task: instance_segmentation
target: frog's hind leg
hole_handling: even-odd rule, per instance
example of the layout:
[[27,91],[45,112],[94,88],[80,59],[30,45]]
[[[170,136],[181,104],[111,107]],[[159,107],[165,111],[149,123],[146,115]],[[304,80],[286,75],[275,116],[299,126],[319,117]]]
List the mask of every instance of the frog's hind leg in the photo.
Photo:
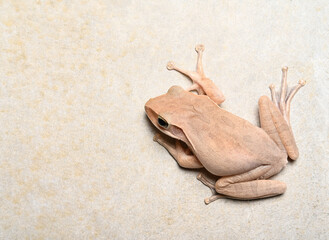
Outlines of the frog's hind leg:
[[210,180],[201,173],[199,173],[197,177],[197,179],[210,189],[212,193],[212,196],[209,197],[204,199],[205,204],[209,205],[208,204],[219,199],[225,198],[225,196],[218,194],[215,189],[215,183]]
[[[242,200],[248,200],[264,198],[270,197],[282,194],[286,191],[286,187],[285,183],[275,180],[264,180],[263,178],[264,176],[268,177],[276,173],[272,170],[273,166],[269,165],[262,165],[248,172],[239,175],[223,177],[218,180],[215,185],[216,192],[224,195],[229,198],[237,199]],[[269,175],[269,171],[271,174]]]
[[280,92],[276,92],[273,83],[270,87],[272,97],[272,101],[266,96],[262,96],[259,100],[259,111],[261,126],[273,140],[277,145],[281,151],[286,152],[292,160],[296,160],[298,157],[298,150],[292,131],[290,124],[290,104],[293,97],[301,87],[305,85],[305,82],[301,81],[294,87],[289,91],[287,85],[287,67],[282,68],[282,81],[281,85]]

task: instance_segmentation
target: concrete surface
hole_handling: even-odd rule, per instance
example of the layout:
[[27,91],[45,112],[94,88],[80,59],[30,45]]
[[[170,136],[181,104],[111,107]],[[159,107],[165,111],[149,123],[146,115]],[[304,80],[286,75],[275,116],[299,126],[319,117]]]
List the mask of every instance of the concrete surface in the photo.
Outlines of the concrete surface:
[[[329,1],[196,1],[132,1],[124,0],[102,1],[70,0],[38,1],[0,0],[0,239],[328,239],[329,211],[328,175],[329,75]],[[270,83],[280,84],[282,66],[289,65],[288,80],[292,85],[302,78],[308,83],[296,96],[292,104],[291,122],[301,155],[295,163],[291,163],[275,178],[284,181],[288,187],[287,192],[282,196],[265,200],[253,201],[220,200],[207,206],[202,201],[211,192],[195,179],[197,172],[181,169],[165,149],[151,140],[155,130],[145,117],[143,106],[148,99],[163,93],[174,84],[186,87],[191,84],[186,78],[165,68],[167,61],[172,60],[189,69],[194,69],[196,56],[194,46],[198,43],[205,44],[204,64],[207,75],[221,88],[227,99],[222,107],[258,125],[257,103],[259,96],[269,93],[268,87]]]

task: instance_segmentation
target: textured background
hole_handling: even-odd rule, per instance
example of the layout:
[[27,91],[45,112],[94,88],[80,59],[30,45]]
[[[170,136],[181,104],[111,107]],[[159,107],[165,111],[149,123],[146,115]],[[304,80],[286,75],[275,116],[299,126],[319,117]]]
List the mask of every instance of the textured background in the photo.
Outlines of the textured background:
[[[128,1],[124,0],[102,1],[22,1],[0,0],[0,239],[133,239],[328,239],[329,211],[328,191],[329,117],[328,105],[329,69],[329,1],[166,1]],[[211,192],[195,179],[197,172],[181,169],[165,149],[152,141],[154,129],[145,117],[143,106],[148,99],[164,93],[172,85],[190,86],[190,82],[183,76],[165,69],[168,60],[172,60],[189,69],[194,69],[196,57],[194,47],[198,42],[206,45],[204,60],[206,73],[223,91],[227,99],[222,107],[258,125],[257,103],[259,96],[269,93],[268,87],[271,82],[279,85],[282,66],[289,65],[288,82],[293,85],[301,78],[308,83],[296,96],[292,104],[291,122],[301,156],[295,163],[291,163],[275,178],[285,182],[289,188],[283,196],[264,200],[252,201],[221,200],[206,206],[203,201]]]

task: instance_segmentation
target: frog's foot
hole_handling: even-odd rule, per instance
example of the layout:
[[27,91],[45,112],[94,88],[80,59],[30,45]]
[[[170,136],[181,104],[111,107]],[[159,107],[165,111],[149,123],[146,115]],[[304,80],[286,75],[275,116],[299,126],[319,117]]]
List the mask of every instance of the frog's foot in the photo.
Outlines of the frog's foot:
[[210,189],[212,193],[212,196],[209,197],[204,199],[205,204],[208,205],[210,203],[219,199],[225,198],[224,196],[217,193],[215,189],[215,183],[210,180],[201,173],[199,173],[197,177],[197,179]]
[[189,88],[185,90],[189,91],[197,91],[199,95],[206,95],[210,98],[216,103],[218,104],[222,103],[225,99],[224,95],[223,94],[211,80],[205,76],[202,63],[202,55],[204,50],[204,46],[200,44],[195,47],[198,56],[197,59],[197,64],[196,69],[195,71],[191,71],[183,69],[179,67],[173,62],[172,61],[168,62],[167,67],[168,70],[175,70],[189,77],[192,81],[192,86]]
[[167,65],[167,69],[170,70],[175,70],[189,77],[193,82],[193,84],[195,83],[200,84],[200,82],[205,76],[203,69],[202,62],[202,54],[204,50],[204,45],[200,44],[196,46],[195,49],[198,55],[197,62],[197,66],[196,71],[191,71],[183,69],[179,67],[172,61],[168,62]]
[[290,127],[290,105],[291,101],[296,93],[298,92],[298,90],[306,84],[306,82],[302,80],[299,81],[297,85],[289,89],[287,83],[287,75],[288,67],[283,67],[282,70],[282,78],[280,91],[275,91],[275,87],[272,83],[269,87],[271,91],[272,102],[277,106],[287,123]]
[[190,71],[183,69],[179,67],[172,61],[171,61],[167,63],[167,69],[170,70],[175,70],[189,77],[192,81],[192,87],[186,90],[188,91],[197,90],[199,95],[202,94],[204,94],[204,91],[200,92],[199,91],[201,88],[200,83],[202,79],[203,76],[199,73],[194,71]]

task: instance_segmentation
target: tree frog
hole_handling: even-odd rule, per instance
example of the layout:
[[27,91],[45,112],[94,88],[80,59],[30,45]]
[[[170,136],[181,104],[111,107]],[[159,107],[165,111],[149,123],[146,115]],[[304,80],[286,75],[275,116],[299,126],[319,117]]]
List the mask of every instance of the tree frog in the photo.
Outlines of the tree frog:
[[[296,160],[299,155],[290,124],[289,114],[291,100],[300,88],[305,85],[305,81],[300,80],[297,85],[292,88],[287,87],[287,67],[282,67],[282,78],[280,90],[276,92],[274,84],[270,85],[271,97],[261,96],[258,102],[261,128],[256,126],[245,120],[225,110],[219,106],[225,99],[223,93],[210,79],[205,76],[202,63],[203,45],[196,45],[196,51],[198,56],[196,72],[182,69],[172,62],[167,63],[168,70],[175,70],[189,77],[193,82],[192,86],[185,90],[179,86],[173,86],[163,95],[148,100],[145,105],[145,110],[149,119],[161,133],[155,134],[154,140],[167,149],[181,167],[193,169],[204,168],[216,177],[217,181],[210,180],[205,174],[200,173],[196,178],[212,190],[213,195],[205,199],[205,203],[208,204],[223,197],[244,200],[265,198],[283,194],[286,189],[286,184],[280,181],[269,179],[274,175],[280,172],[287,163],[287,159]],[[174,139],[174,142],[169,140],[168,137]]]

